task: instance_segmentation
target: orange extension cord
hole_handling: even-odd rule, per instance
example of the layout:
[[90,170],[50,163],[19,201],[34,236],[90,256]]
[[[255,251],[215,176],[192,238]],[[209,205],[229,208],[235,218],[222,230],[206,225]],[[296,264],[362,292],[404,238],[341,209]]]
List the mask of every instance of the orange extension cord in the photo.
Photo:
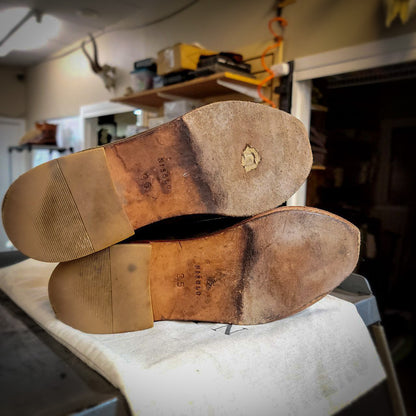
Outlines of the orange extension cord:
[[287,26],[288,22],[284,18],[280,17],[275,17],[268,22],[268,26],[269,30],[273,35],[276,43],[267,47],[263,52],[261,56],[261,63],[266,72],[269,73],[269,76],[262,80],[257,87],[257,91],[259,96],[262,100],[270,105],[274,108],[276,108],[276,104],[262,94],[262,87],[274,78],[275,78],[275,74],[267,65],[265,61],[265,57],[270,50],[278,48],[281,44],[283,40],[283,37],[275,33],[271,25],[275,22],[279,22],[281,27]]

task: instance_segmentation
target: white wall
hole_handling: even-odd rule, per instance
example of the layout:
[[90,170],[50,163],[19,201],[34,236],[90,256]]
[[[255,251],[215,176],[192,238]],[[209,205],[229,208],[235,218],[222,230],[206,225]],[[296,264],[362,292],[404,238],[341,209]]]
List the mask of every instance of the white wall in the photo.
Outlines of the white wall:
[[[101,80],[91,72],[87,61],[80,50],[64,58],[42,63],[27,71],[27,119],[30,125],[36,120],[64,117],[77,115],[81,105],[104,101],[123,94],[130,81],[129,76],[134,61],[156,55],[159,50],[179,42],[189,43],[198,42],[213,50],[234,51],[242,53],[246,58],[261,54],[264,47],[272,43],[272,38],[267,29],[267,22],[274,14],[273,7],[275,0],[202,0],[183,12],[163,22],[141,29],[117,31],[103,35],[97,40],[100,62],[115,65],[118,69],[118,85],[114,95],[106,91]],[[381,0],[299,0],[285,9],[284,15],[290,23],[285,32],[284,58],[290,59],[325,51],[416,31],[416,19],[404,26],[396,21],[390,29],[384,28],[384,17]]]
[[[40,64],[28,71],[28,118],[30,122],[38,119],[68,116],[77,114],[81,105],[104,101],[114,96],[123,95],[126,87],[130,84],[130,72],[133,68],[134,61],[156,55],[159,50],[179,42],[189,43],[198,42],[213,50],[241,50],[243,45],[253,53],[260,53],[262,48],[270,39],[266,25],[274,0],[262,0],[255,2],[251,0],[231,0],[227,1],[211,0],[201,0],[196,5],[166,21],[143,29],[115,32],[103,35],[97,40],[100,62],[115,65],[118,69],[118,86],[113,96],[105,89],[101,80],[91,72],[85,56],[79,51],[61,59]],[[255,38],[256,44],[250,45]]]

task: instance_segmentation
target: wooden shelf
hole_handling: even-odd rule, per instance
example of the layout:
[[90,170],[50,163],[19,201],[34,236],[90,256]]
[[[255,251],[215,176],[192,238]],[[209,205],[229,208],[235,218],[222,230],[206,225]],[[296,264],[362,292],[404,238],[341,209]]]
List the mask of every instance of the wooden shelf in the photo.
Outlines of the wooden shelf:
[[316,111],[327,112],[329,111],[328,107],[318,104],[311,104],[311,110]]
[[[122,97],[112,99],[111,101],[129,105],[136,107],[158,107],[162,106],[164,102],[173,100],[168,96],[174,96],[195,99],[203,99],[209,97],[234,94],[238,94],[244,99],[255,99],[257,86],[261,82],[255,79],[231,73],[225,72],[198,78],[181,83],[171,85],[156,89],[147,90]],[[241,91],[235,91],[242,89]]]
[[320,165],[313,165],[311,169],[314,170],[326,170],[326,166]]

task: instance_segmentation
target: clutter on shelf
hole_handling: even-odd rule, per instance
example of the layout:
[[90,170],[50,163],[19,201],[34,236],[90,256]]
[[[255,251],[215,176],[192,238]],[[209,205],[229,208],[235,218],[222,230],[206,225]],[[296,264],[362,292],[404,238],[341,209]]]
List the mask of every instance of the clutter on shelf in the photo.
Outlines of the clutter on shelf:
[[134,64],[134,69],[131,73],[131,84],[133,92],[139,92],[145,90],[150,89],[154,87],[154,79],[157,74],[157,64],[154,58],[148,58],[143,60],[137,61]]
[[176,118],[181,116],[190,111],[203,105],[203,101],[199,100],[191,99],[183,98],[185,99],[180,99],[169,101],[164,102],[163,107],[163,116],[149,117],[148,122],[148,127],[152,128],[168,122]]
[[201,47],[182,43],[179,43],[159,51],[157,59],[151,58],[140,60],[135,62],[133,71],[131,73],[131,89],[127,90],[131,93],[135,93],[151,89],[156,89],[202,77],[225,72],[236,74],[251,78],[255,78],[251,75],[251,65],[247,63],[243,62],[243,55],[232,52],[217,52],[205,49]]
[[34,128],[33,128],[27,132],[21,137],[19,141],[19,145],[29,144],[46,145],[56,145],[56,135],[57,127],[55,124],[51,124],[44,122],[36,122]]
[[190,45],[182,43],[179,43],[164,49],[158,52],[157,65],[157,71],[158,75],[164,75],[183,70],[195,70],[197,67],[201,56],[208,56],[218,54],[216,52],[202,48],[198,46]]

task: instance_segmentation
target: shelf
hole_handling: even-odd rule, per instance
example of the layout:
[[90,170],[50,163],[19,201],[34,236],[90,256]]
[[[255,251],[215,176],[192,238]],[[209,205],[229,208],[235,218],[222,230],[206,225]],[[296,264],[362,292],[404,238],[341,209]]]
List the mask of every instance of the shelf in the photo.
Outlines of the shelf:
[[311,104],[311,110],[316,111],[327,112],[329,111],[328,107],[318,104]]
[[243,99],[254,99],[258,97],[256,89],[260,81],[255,79],[231,73],[225,72],[194,79],[192,80],[155,89],[147,90],[126,96],[113,99],[110,101],[130,105],[136,107],[161,107],[167,101],[171,101],[173,97],[179,97],[195,99],[204,99],[204,98],[231,94],[236,93]]
[[35,150],[42,150],[57,151],[60,153],[64,153],[62,152],[68,151],[72,153],[74,151],[72,147],[64,148],[66,147],[60,147],[56,145],[40,144],[31,144],[27,143],[22,145],[16,146],[12,146],[8,147],[8,150],[10,154],[12,151],[16,151],[20,152],[26,150],[30,151]]

